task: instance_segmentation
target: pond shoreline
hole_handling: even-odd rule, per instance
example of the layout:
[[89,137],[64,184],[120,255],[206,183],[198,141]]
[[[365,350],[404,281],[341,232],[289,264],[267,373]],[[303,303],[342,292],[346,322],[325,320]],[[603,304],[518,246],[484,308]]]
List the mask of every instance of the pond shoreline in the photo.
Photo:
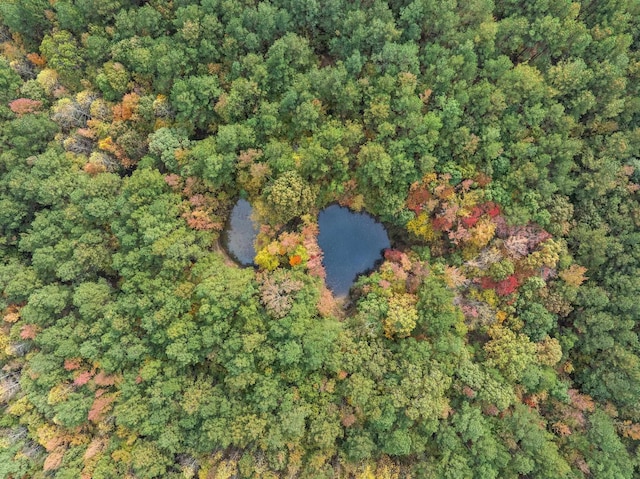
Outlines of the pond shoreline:
[[[359,276],[369,274],[377,269],[384,259],[384,251],[391,247],[388,227],[379,219],[365,211],[355,211],[348,207],[335,202],[317,212],[316,219],[318,230],[316,241],[322,252],[322,265],[326,273],[325,284],[335,297],[348,301],[350,289]],[[239,198],[233,208],[227,224],[218,241],[218,250],[224,253],[226,262],[233,262],[236,266],[247,267],[255,267],[254,259],[256,254],[255,245],[258,229],[251,219],[253,208],[247,200]]]
[[335,204],[323,209],[318,215],[318,243],[324,254],[323,264],[327,273],[326,283],[337,297],[349,295],[349,290],[359,276],[375,269],[376,265],[383,259],[383,251],[391,246],[385,226],[374,217],[366,212],[356,212],[346,207]]
[[226,266],[238,268],[242,266],[232,257],[229,254],[221,243],[221,235],[213,242],[213,251],[220,254],[223,257],[224,263]]

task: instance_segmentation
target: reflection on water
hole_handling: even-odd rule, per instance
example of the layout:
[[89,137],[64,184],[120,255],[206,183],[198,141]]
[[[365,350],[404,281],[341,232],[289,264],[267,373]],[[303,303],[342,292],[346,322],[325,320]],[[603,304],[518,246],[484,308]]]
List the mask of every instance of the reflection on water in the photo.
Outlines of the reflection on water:
[[225,232],[223,236],[223,243],[231,255],[240,263],[246,266],[253,265],[255,253],[254,244],[258,231],[257,227],[252,221],[250,217],[252,210],[250,203],[244,199],[240,199],[236,204],[232,210],[230,224]]
[[320,212],[318,219],[319,227],[319,233],[318,242],[324,253],[323,263],[327,272],[326,281],[336,296],[342,296],[347,295],[351,286],[358,275],[373,268],[382,257],[382,251],[390,246],[389,239],[383,225],[377,222],[369,215],[365,213],[356,213],[344,207],[333,205]]
[[[356,213],[344,207],[333,205],[321,211],[318,217],[319,230],[318,243],[324,254],[323,262],[326,272],[326,283],[336,296],[345,296],[358,275],[371,270],[382,257],[383,250],[391,246],[384,226],[365,213]],[[222,241],[229,253],[242,265],[249,266],[254,264],[255,251],[254,244],[258,230],[255,224],[251,221],[252,207],[246,200],[240,199],[232,209],[230,222],[222,237]]]

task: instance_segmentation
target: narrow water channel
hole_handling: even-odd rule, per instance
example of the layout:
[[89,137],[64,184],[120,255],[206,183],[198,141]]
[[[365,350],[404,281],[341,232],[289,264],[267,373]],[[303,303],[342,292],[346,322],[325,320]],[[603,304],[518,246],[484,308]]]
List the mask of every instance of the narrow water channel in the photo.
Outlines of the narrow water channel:
[[222,242],[231,256],[239,263],[245,266],[249,266],[254,264],[255,251],[254,244],[258,231],[257,227],[251,219],[252,208],[249,202],[240,198],[232,210],[229,224],[222,236]]

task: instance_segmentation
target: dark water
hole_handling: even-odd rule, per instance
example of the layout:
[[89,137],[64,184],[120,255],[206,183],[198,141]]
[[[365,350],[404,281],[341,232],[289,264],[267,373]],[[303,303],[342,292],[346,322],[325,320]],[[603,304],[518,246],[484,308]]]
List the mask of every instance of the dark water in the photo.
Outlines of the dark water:
[[344,207],[333,205],[321,211],[318,218],[319,230],[318,242],[324,254],[324,265],[327,273],[326,280],[327,285],[337,297],[347,295],[351,286],[358,275],[374,267],[377,261],[382,259],[382,251],[390,246],[389,238],[383,225],[375,221],[370,215],[363,213],[356,213]]
[[250,203],[241,198],[236,204],[232,210],[230,223],[223,236],[223,243],[231,255],[240,263],[246,266],[253,265],[255,253],[254,244],[258,230],[252,221],[250,217],[252,210]]
[[[344,207],[333,205],[321,211],[318,217],[319,231],[318,242],[324,254],[323,263],[327,272],[326,283],[336,296],[345,296],[358,275],[372,269],[382,257],[382,251],[391,246],[385,228],[366,213],[356,213]],[[252,207],[246,200],[240,199],[232,209],[230,222],[222,237],[222,242],[229,253],[241,264],[247,266],[253,265],[255,256],[254,243],[258,230],[251,220]]]

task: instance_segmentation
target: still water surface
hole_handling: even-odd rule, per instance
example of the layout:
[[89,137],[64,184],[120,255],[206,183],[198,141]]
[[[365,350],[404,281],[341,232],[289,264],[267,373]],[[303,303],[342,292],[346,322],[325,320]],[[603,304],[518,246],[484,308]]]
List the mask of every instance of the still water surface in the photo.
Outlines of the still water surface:
[[319,230],[318,243],[324,253],[324,265],[327,273],[326,280],[327,285],[337,297],[347,295],[351,286],[358,275],[372,269],[381,258],[383,250],[390,247],[389,239],[384,226],[366,213],[356,213],[346,208],[336,205],[332,205],[321,211],[318,218]]
[[230,254],[241,264],[245,266],[253,265],[255,253],[254,244],[258,231],[257,227],[251,219],[252,208],[249,202],[240,198],[232,210],[230,222],[223,234],[222,240]]
[[[346,208],[333,204],[321,211],[318,218],[319,230],[318,242],[324,254],[323,264],[326,270],[326,283],[336,296],[345,296],[358,275],[372,269],[381,258],[383,250],[390,247],[389,239],[385,227],[367,213],[356,213]],[[258,231],[257,227],[251,220],[252,207],[246,200],[240,199],[232,210],[230,223],[223,235],[223,242],[230,253],[240,264],[247,266],[252,265],[255,254],[254,243]]]

